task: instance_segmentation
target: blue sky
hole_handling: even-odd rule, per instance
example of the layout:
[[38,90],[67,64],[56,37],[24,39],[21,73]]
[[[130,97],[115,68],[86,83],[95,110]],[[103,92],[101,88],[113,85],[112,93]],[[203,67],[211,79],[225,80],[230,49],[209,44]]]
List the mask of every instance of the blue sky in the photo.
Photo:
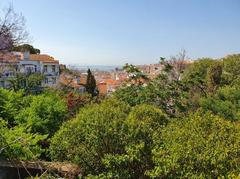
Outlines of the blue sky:
[[5,7],[9,2],[13,4],[15,11],[20,12],[26,17],[27,23],[27,28],[32,38],[32,44],[41,49],[42,53],[50,54],[65,64],[81,64],[88,65],[92,64],[101,65],[122,65],[126,63],[140,64],[157,63],[160,56],[168,57],[177,54],[181,49],[185,49],[189,57],[193,59],[201,57],[211,57],[215,58],[222,57],[228,54],[236,53],[240,53],[240,0],[83,0],[0,0],[0,8]]

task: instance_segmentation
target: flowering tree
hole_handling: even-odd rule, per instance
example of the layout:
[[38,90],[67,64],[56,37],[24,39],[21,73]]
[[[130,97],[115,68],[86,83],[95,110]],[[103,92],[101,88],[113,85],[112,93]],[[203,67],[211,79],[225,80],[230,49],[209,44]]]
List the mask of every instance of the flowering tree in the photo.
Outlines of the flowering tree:
[[25,29],[25,19],[22,14],[20,14],[16,13],[11,5],[6,9],[2,11],[4,11],[3,14],[5,14],[1,17],[0,18],[0,52],[8,51],[12,49],[15,45],[19,45],[25,42],[28,36],[28,34],[26,30]]

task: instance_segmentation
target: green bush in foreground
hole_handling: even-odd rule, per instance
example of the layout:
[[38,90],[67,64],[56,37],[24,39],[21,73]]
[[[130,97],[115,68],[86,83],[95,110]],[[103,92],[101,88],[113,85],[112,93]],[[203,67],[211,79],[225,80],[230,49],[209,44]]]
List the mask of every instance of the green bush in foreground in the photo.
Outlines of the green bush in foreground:
[[64,120],[65,116],[67,112],[67,108],[66,104],[58,95],[50,94],[41,94],[43,95],[33,96],[30,103],[28,107],[22,109],[16,117],[17,123],[21,125],[26,125],[30,127],[32,133],[48,134],[51,136],[57,131]]
[[239,154],[240,150],[240,125],[237,123],[233,123],[208,113],[203,115],[199,112],[190,116],[183,120],[177,120],[168,125],[162,132],[162,142],[156,141],[159,145],[153,151],[154,155],[153,156],[156,167],[148,173],[151,177],[182,178],[214,178],[222,176],[225,177],[235,174],[239,174],[240,170],[239,162],[240,158]]
[[101,178],[144,178],[148,177],[157,178],[161,177],[172,178],[180,177],[191,178],[212,178],[221,176],[225,177],[230,176],[237,176],[240,171],[239,167],[240,137],[240,126],[238,123],[227,121],[210,113],[198,112],[182,119],[173,119],[169,122],[165,114],[161,110],[150,105],[143,104],[131,108],[124,103],[113,99],[104,101],[102,104],[91,106],[81,110],[77,118],[64,124],[52,139],[50,150],[51,156],[53,160],[70,161],[80,165],[85,175],[87,175],[91,178],[97,177]]
[[13,90],[9,90],[0,88],[0,118],[1,118],[8,122],[8,125],[11,126],[14,124],[14,119],[15,117],[22,108],[26,105],[25,102],[28,102],[24,99],[24,95],[23,91],[14,92]]
[[125,103],[119,102],[115,100],[111,100],[109,101],[105,101],[100,105],[93,105],[89,107],[82,109],[79,113],[76,119],[70,121],[65,123],[61,128],[55,135],[52,140],[50,148],[51,155],[53,159],[61,160],[62,161],[66,160],[71,161],[80,165],[83,170],[88,173],[95,174],[101,173],[103,169],[102,164],[102,159],[106,153],[122,153],[123,147],[123,142],[120,138],[126,134],[124,125],[122,125],[130,109]]
[[50,150],[52,159],[65,161],[66,160],[77,163],[82,168],[85,175],[98,176],[121,178],[137,178],[146,177],[145,173],[147,169],[153,169],[153,163],[151,156],[152,156],[153,138],[160,134],[160,129],[167,124],[167,119],[161,110],[149,105],[143,105],[137,106],[132,109],[126,104],[111,98],[99,105],[95,105],[85,109],[81,110],[79,114],[75,120],[65,123],[52,139]]
[[38,143],[46,138],[47,136],[37,134],[27,133],[25,128],[21,126],[21,127],[16,126],[10,129],[7,127],[7,123],[4,121],[0,119],[0,158],[14,159],[27,160],[37,159],[41,154],[43,151]]

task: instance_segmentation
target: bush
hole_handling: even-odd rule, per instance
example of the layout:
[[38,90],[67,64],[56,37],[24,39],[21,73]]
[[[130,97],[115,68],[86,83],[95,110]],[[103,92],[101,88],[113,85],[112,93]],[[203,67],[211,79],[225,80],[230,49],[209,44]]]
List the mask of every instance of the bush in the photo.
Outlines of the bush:
[[152,169],[154,166],[152,159],[152,150],[154,146],[154,138],[159,140],[161,133],[161,129],[166,125],[168,121],[166,115],[159,109],[150,105],[143,104],[138,106],[133,107],[127,118],[125,122],[127,129],[127,134],[125,138],[121,139],[126,141],[124,141],[124,152],[120,154],[108,154],[104,157],[103,162],[105,166],[105,176],[110,176],[113,178],[119,177],[120,178],[146,178],[147,176],[145,175],[146,171]]
[[162,131],[162,142],[153,150],[154,156],[155,169],[147,173],[152,177],[181,178],[209,178],[226,177],[230,174],[237,174],[240,172],[239,168],[240,136],[240,125],[237,123],[232,123],[210,113],[204,114],[198,113],[191,115],[183,120],[176,120],[172,122]]
[[65,118],[65,114],[67,113],[67,109],[66,104],[58,95],[50,94],[52,95],[46,94],[36,96],[32,96],[31,101],[28,107],[22,109],[16,117],[18,124],[22,125],[26,125],[30,127],[31,128],[31,132],[36,133],[53,135],[56,130],[58,130]]
[[8,125],[13,126],[15,119],[15,117],[21,109],[25,106],[27,102],[26,98],[23,97],[23,92],[21,91],[17,92],[11,91],[4,89],[0,88],[0,117],[8,122]]
[[76,119],[65,123],[58,132],[53,136],[50,148],[50,152],[52,159],[62,161],[67,160],[79,164],[86,175],[90,174],[90,177],[96,176],[100,177],[103,176],[107,177],[134,178],[144,177],[147,169],[153,168],[153,163],[151,157],[151,150],[153,146],[153,137],[159,138],[156,136],[160,134],[160,130],[167,122],[166,116],[158,109],[149,105],[142,105],[134,107],[132,110],[127,104],[115,99],[109,99],[98,105],[90,106],[81,110]]
[[200,106],[206,111],[211,111],[215,114],[219,115],[224,118],[226,119],[233,120],[239,120],[240,118],[240,88],[237,86],[225,86],[216,91],[216,94],[212,96],[200,99]]
[[47,136],[36,134],[28,133],[26,128],[22,126],[21,127],[17,126],[14,127],[10,129],[7,126],[7,125],[6,121],[0,120],[0,158],[13,159],[24,160],[28,160],[37,159],[41,154],[44,150],[40,148],[39,142],[45,139],[46,139]]
[[86,108],[82,109],[74,120],[65,123],[61,128],[55,135],[52,140],[50,148],[50,152],[53,159],[62,160],[60,161],[68,160],[73,162],[79,164],[84,171],[88,173],[95,174],[102,172],[103,167],[101,161],[105,154],[110,153],[122,153],[123,146],[123,142],[121,137],[125,135],[125,129],[123,123],[128,113],[130,108],[125,103],[119,102],[115,100],[108,100],[99,105],[93,105]]

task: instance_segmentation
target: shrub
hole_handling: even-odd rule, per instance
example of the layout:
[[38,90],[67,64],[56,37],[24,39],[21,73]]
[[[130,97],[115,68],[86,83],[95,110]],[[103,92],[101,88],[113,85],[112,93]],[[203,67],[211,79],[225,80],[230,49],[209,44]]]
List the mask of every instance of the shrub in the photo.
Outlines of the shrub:
[[44,94],[36,96],[33,96],[30,103],[28,107],[22,109],[16,117],[18,124],[22,125],[26,125],[30,127],[31,128],[31,132],[36,133],[53,135],[56,130],[58,130],[65,118],[65,114],[67,113],[67,109],[66,104],[58,95],[51,94],[51,95]]
[[53,136],[50,148],[50,152],[52,159],[62,161],[67,160],[79,164],[83,170],[85,175],[89,175],[90,178],[94,176],[116,178],[138,178],[145,177],[145,170],[153,168],[152,156],[151,152],[153,147],[153,138],[159,138],[161,128],[166,125],[167,119],[161,110],[149,105],[140,105],[133,108],[132,110],[127,104],[115,99],[109,99],[98,105],[93,105],[81,110],[76,119],[65,123],[58,132]]
[[170,123],[162,132],[162,140],[153,151],[154,157],[155,168],[147,173],[152,177],[181,178],[210,178],[225,177],[231,174],[239,174],[239,168],[240,136],[240,127],[238,123],[232,123],[210,113],[204,114],[198,113],[191,115],[183,120],[177,120]]

